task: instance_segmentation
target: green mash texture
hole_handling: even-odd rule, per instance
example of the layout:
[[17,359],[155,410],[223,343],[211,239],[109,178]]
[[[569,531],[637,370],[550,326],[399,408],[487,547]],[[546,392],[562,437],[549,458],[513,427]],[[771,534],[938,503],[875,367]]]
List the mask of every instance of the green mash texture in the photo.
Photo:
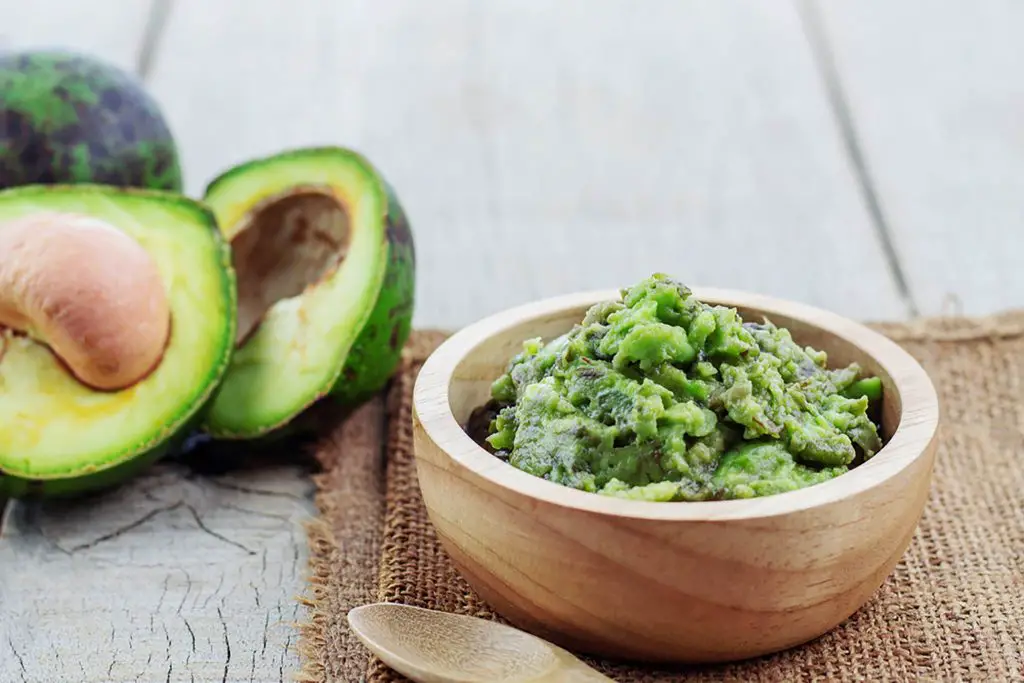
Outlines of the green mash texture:
[[597,303],[569,333],[544,345],[540,339],[529,340],[492,387],[492,396],[500,409],[486,440],[497,453],[521,470],[566,486],[626,498],[661,501],[686,501],[756,497],[798,489],[836,477],[882,448],[880,437],[868,414],[869,401],[881,395],[878,378],[861,378],[858,365],[829,370],[824,352],[798,346],[787,331],[768,322],[743,322],[735,309],[703,304],[683,285],[660,273],[623,291],[622,301]]

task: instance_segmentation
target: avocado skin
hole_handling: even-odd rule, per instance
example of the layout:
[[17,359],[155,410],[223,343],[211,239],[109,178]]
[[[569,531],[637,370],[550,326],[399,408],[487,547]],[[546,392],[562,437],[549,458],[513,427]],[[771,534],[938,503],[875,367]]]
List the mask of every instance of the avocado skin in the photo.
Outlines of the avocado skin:
[[189,425],[181,428],[168,438],[157,445],[112,467],[93,472],[83,471],[70,474],[66,477],[57,479],[36,479],[7,475],[0,469],[0,498],[23,499],[35,499],[72,498],[112,488],[129,480],[147,469],[157,461],[179,449],[192,431],[197,421],[194,417]]
[[394,189],[387,181],[382,181],[386,191],[388,206],[386,233],[388,245],[388,263],[383,282],[372,312],[349,353],[341,374],[329,393],[330,397],[342,405],[350,407],[366,400],[385,386],[395,371],[401,359],[402,350],[410,334],[415,300],[415,273],[416,263],[415,248],[410,224]]
[[135,78],[121,69],[88,56],[64,51],[35,50],[0,54],[0,150],[0,189],[31,184],[67,184],[90,183],[181,192],[182,176],[176,144],[157,103]]
[[[206,386],[203,393],[177,425],[170,425],[135,452],[113,466],[96,469],[84,468],[59,477],[38,478],[12,474],[0,468],[0,501],[5,498],[16,499],[70,498],[109,489],[137,475],[162,458],[178,451],[188,438],[197,431],[205,409],[210,402],[232,359],[237,319],[233,316],[222,331],[225,340],[219,360],[204,380]],[[219,254],[222,294],[226,297],[229,311],[237,311],[237,286],[231,258],[230,246],[219,231],[213,212],[204,204],[173,192],[130,187],[124,188],[93,184],[35,184],[0,191],[0,199],[23,198],[43,205],[47,194],[69,192],[86,197],[92,196],[116,201],[118,197],[140,199],[177,205],[183,207],[206,226]]]

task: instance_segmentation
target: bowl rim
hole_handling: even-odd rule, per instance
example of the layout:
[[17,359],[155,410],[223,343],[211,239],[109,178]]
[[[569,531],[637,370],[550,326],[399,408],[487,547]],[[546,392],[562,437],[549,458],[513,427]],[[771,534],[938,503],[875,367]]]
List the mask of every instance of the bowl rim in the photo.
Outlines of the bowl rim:
[[486,340],[513,327],[572,308],[584,308],[601,301],[621,298],[621,290],[593,290],[551,297],[506,309],[488,316],[457,331],[438,346],[421,367],[413,389],[413,412],[416,421],[432,442],[454,462],[496,486],[544,503],[613,517],[679,521],[708,521],[773,517],[831,504],[856,496],[895,477],[928,453],[937,437],[940,412],[937,393],[925,369],[903,348],[882,334],[844,316],[808,304],[745,291],[713,287],[689,287],[694,297],[707,303],[756,309],[768,315],[785,316],[852,342],[886,370],[902,399],[898,427],[888,442],[870,460],[836,478],[798,490],[749,499],[709,501],[646,501],[623,499],[575,489],[529,474],[499,459],[475,443],[456,420],[450,406],[449,389],[454,370],[465,357]]

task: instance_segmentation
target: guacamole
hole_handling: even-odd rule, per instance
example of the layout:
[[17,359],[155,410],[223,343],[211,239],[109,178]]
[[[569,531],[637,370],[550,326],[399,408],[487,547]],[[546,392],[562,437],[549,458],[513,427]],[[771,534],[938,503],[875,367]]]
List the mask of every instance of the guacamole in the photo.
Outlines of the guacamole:
[[539,339],[529,340],[491,387],[493,415],[485,441],[492,452],[523,471],[566,486],[610,496],[657,501],[691,501],[756,497],[794,490],[831,479],[873,455],[883,446],[869,408],[882,395],[879,378],[863,377],[857,364],[829,370],[824,352],[797,345],[788,331],[767,321],[743,321],[735,309],[708,305],[694,298],[687,287],[660,273],[622,291],[622,300],[595,304],[569,333],[545,344]]

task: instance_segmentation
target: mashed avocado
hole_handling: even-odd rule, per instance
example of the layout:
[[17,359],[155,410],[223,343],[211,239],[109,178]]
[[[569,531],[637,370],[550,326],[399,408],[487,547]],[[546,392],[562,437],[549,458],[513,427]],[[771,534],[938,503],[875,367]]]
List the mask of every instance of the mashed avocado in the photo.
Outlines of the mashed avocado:
[[657,274],[622,292],[622,301],[599,302],[571,332],[544,345],[539,338],[528,341],[491,388],[496,413],[485,441],[495,453],[521,470],[566,486],[618,497],[660,501],[688,501],[763,496],[801,488],[836,477],[882,448],[878,430],[868,415],[869,401],[881,397],[881,384],[877,378],[861,378],[858,365],[828,370],[825,353],[796,345],[789,332],[768,322],[744,322],[735,309],[704,304],[694,298],[688,288],[664,275]]

